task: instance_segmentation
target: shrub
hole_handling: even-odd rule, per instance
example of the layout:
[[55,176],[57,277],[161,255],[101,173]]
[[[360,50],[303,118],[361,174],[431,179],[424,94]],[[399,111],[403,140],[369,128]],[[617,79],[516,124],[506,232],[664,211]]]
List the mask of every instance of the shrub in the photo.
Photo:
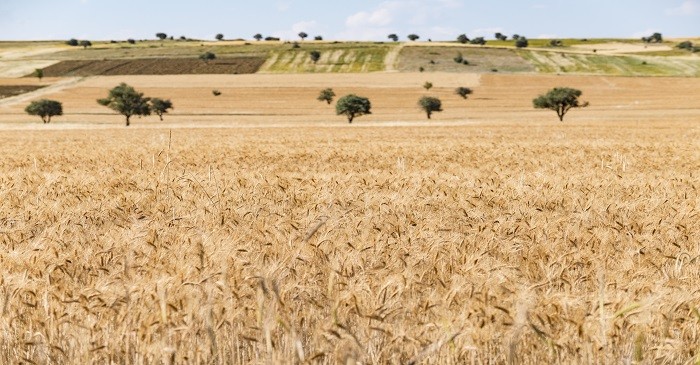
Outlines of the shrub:
[[421,109],[426,113],[428,119],[431,119],[431,115],[435,112],[439,112],[443,111],[441,105],[441,100],[435,97],[424,96],[419,100],[418,104]]
[[212,93],[214,96],[218,96],[222,94],[221,93],[219,90],[215,89],[213,91],[212,89]]
[[[515,42],[515,46],[518,48],[524,48],[528,47],[529,43],[526,37],[518,37]],[[514,36],[513,38],[515,38]]]
[[322,90],[317,98],[317,100],[324,102],[327,102],[328,105],[330,105],[336,95],[332,88],[327,88],[323,90]]
[[455,89],[455,93],[465,99],[467,99],[468,95],[472,94],[473,92],[473,90],[467,87],[459,87]]
[[160,120],[163,121],[163,114],[167,113],[169,109],[173,109],[172,102],[168,99],[152,98],[150,102],[151,102],[151,108],[154,113],[159,116]]
[[318,51],[314,51],[316,50],[309,52],[310,57],[314,64],[316,64],[319,59],[320,59],[321,55],[322,54]]
[[434,85],[430,82],[426,81],[423,85],[423,89],[424,88],[429,91],[433,86]]
[[216,59],[216,55],[214,53],[210,52],[205,52],[199,56],[200,59],[206,62]]

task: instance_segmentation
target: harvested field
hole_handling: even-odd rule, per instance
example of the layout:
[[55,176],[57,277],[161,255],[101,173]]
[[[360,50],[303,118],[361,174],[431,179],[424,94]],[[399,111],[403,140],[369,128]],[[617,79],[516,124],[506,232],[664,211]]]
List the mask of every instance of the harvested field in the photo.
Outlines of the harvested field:
[[40,85],[0,85],[0,99],[6,98],[30,92],[45,87]]
[[236,58],[223,58],[205,62],[199,59],[171,58],[130,59],[110,60],[78,60],[62,61],[56,64],[44,68],[44,75],[51,77],[82,76],[111,75],[171,75],[194,74],[244,74],[255,73],[266,60],[260,57],[238,57]]
[[[137,119],[133,123],[156,127],[224,125],[241,123],[270,124],[335,122],[342,125],[344,119],[335,115],[334,108],[316,100],[320,90],[331,86],[339,96],[352,93],[369,97],[373,105],[373,114],[358,118],[355,123],[425,121],[425,117],[416,104],[422,95],[438,96],[443,102],[444,112],[434,114],[432,123],[471,121],[515,121],[534,118],[557,118],[552,111],[532,109],[532,99],[552,87],[563,86],[577,87],[583,91],[582,98],[592,104],[584,110],[572,110],[566,118],[579,121],[661,119],[676,121],[697,119],[700,100],[691,97],[679,105],[678,95],[700,95],[700,80],[695,78],[638,78],[595,76],[517,75],[445,73],[405,73],[319,74],[286,74],[159,76],[109,76],[89,78],[56,92],[42,96],[63,102],[65,114],[54,122],[82,125],[93,124],[121,126],[123,118],[108,109],[97,104],[95,100],[106,96],[108,90],[124,81],[150,96],[172,99],[175,107],[162,124],[156,117]],[[25,102],[0,106],[0,122],[11,123],[14,129],[28,123],[33,124],[37,121],[24,113]],[[460,86],[471,87],[475,93],[465,100],[454,94],[454,89]],[[436,85],[428,93],[421,87],[426,80]],[[223,95],[214,98],[211,89],[219,89]]]
[[0,309],[0,363],[295,363],[412,363],[623,363],[628,362],[697,363],[700,320],[700,222],[699,216],[700,126],[697,118],[680,122],[649,118],[556,122],[544,114],[468,126],[417,126],[374,128],[341,124],[291,128],[50,130],[0,132],[0,211]]
[[[488,48],[480,48],[472,46],[463,46],[454,45],[450,46],[424,46],[420,47],[412,46],[405,46],[401,51],[398,64],[398,70],[406,72],[417,72],[421,66],[428,72],[467,72],[486,73],[495,70],[502,72],[534,72],[535,68],[514,50],[510,49]],[[468,65],[460,64],[453,60],[460,54],[468,61]]]

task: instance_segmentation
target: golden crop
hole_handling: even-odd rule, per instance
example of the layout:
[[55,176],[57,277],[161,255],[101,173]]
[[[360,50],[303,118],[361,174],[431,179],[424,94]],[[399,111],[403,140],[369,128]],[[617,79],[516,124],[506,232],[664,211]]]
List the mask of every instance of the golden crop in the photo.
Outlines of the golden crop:
[[700,195],[700,149],[697,123],[517,123],[369,128],[338,123],[338,127],[191,129],[121,129],[64,131],[3,131],[0,141],[0,363],[74,364],[331,363],[694,363],[700,360]]

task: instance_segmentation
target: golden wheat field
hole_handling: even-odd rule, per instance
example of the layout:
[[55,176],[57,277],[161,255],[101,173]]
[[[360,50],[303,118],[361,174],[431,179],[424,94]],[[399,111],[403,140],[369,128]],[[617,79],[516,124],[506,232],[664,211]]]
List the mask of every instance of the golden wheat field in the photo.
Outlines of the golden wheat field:
[[[161,122],[155,117],[135,119],[133,127],[123,127],[123,119],[94,103],[117,79],[93,78],[49,90],[48,97],[63,101],[67,114],[46,125],[22,113],[23,104],[3,105],[0,133],[0,363],[73,364],[611,364],[700,364],[700,123],[697,79],[641,78],[431,75],[446,110],[427,123],[415,105],[425,75],[381,74],[372,83],[369,76],[337,76],[338,90],[370,95],[376,110],[351,125],[314,98],[330,76],[264,75],[224,78],[219,86],[209,78],[131,78],[126,80],[153,96],[172,97],[176,109]],[[592,107],[571,111],[562,124],[553,112],[532,110],[531,97],[561,83],[581,88]],[[466,101],[451,96],[454,85],[472,86],[476,93]],[[210,88],[221,87],[223,95],[214,100]]]

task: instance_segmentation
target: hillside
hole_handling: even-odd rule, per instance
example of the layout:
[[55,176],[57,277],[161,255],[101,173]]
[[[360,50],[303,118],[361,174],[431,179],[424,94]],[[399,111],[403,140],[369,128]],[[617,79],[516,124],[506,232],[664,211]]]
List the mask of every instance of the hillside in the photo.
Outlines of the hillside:
[[[89,48],[71,47],[59,42],[0,42],[0,77],[14,77],[30,75],[36,68],[44,69],[52,76],[77,76],[133,74],[153,75],[160,74],[228,74],[257,72],[264,73],[333,73],[395,71],[403,72],[520,73],[627,76],[671,76],[700,77],[700,54],[676,49],[677,42],[669,41],[659,44],[645,44],[638,41],[614,39],[582,40],[562,40],[561,46],[551,47],[548,39],[531,40],[529,48],[516,49],[510,41],[489,41],[485,46],[465,45],[454,42],[410,42],[406,43],[305,41],[297,43],[228,41],[218,42],[183,41],[141,41],[131,44],[124,42],[96,42]],[[213,52],[217,57],[215,62],[205,63],[197,59],[203,52]],[[310,56],[311,51],[318,51],[321,57],[314,63]],[[458,55],[467,60],[468,64],[454,62]]]

